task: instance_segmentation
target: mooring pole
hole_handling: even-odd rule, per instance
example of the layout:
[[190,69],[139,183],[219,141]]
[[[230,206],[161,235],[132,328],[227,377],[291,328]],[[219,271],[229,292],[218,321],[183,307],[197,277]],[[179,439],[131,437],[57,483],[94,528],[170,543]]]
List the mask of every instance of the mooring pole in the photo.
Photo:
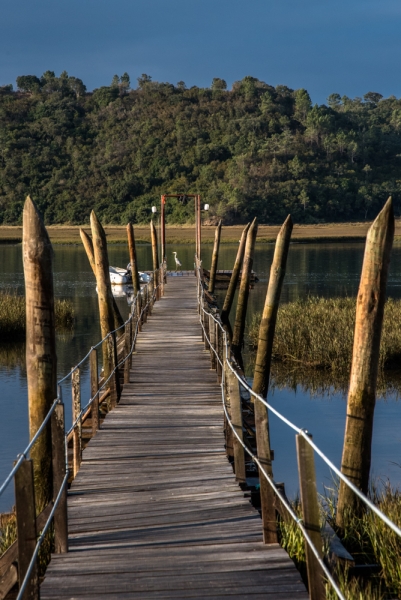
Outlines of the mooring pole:
[[164,263],[166,259],[166,247],[165,226],[165,204],[166,200],[164,195],[162,195],[161,198],[161,249],[162,253],[161,262]]
[[159,267],[158,253],[157,242],[157,232],[153,221],[152,219],[150,224],[151,232],[152,254],[153,267],[153,271],[157,271]]
[[[29,412],[29,434],[31,440],[41,425],[57,395],[56,379],[57,367],[55,332],[53,275],[53,251],[48,234],[35,204],[28,195],[23,212],[23,256],[26,302],[26,362]],[[52,478],[52,452],[50,422],[32,448],[30,455],[33,462],[35,485],[36,508],[40,512],[52,498],[53,485]]]
[[[94,211],[92,211],[90,217],[93,243],[97,285],[101,333],[103,339],[109,332],[113,330],[114,323],[113,319],[112,298],[106,236],[103,228]],[[109,344],[106,342],[102,344],[104,377],[106,378],[111,374],[112,357],[109,350]]]
[[242,368],[242,358],[241,353],[244,335],[246,314],[249,294],[250,280],[253,263],[253,257],[258,227],[255,217],[247,233],[244,258],[239,292],[232,343],[232,351]]
[[[88,234],[84,230],[80,229],[80,236],[84,246],[90,265],[94,274],[96,279],[96,268],[92,241]],[[114,325],[116,329],[125,323],[121,315],[118,307],[115,300],[114,296],[112,296]]]
[[127,234],[129,253],[131,267],[132,279],[134,291],[136,297],[140,289],[140,282],[138,268],[136,250],[135,240],[134,233],[134,229],[132,223],[127,224]]
[[218,260],[220,240],[221,235],[222,221],[220,220],[216,228],[215,232],[215,236],[213,252],[211,265],[209,282],[208,291],[210,293],[214,293],[216,275],[217,271]]
[[242,233],[233,269],[221,314],[222,323],[227,324],[233,301],[238,282],[242,264],[244,255],[247,235],[250,226],[249,222],[244,229]]
[[[391,196],[368,231],[359,289],[357,299],[353,354],[347,405],[347,413],[341,470],[365,495],[368,491],[371,457],[371,449],[380,345],[388,272],[394,233],[394,216]],[[340,481],[337,510],[337,527],[344,529],[347,512],[360,515],[364,507],[351,489]]]
[[[258,348],[255,365],[253,391],[266,399],[268,388],[273,344],[278,308],[285,272],[287,258],[293,224],[290,216],[288,216],[277,237],[273,261],[271,266],[269,282],[259,332]],[[272,462],[269,432],[269,427],[267,407],[259,400],[255,398],[254,407],[258,459],[269,476],[273,480]],[[275,495],[264,475],[259,472],[264,543],[274,543],[277,539],[276,515],[274,506]]]

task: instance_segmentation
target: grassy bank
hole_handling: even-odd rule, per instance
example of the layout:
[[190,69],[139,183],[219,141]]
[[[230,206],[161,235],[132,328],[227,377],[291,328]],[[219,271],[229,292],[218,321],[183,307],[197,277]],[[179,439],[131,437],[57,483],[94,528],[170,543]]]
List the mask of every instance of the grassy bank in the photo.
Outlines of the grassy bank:
[[[344,568],[339,567],[336,573],[340,588],[348,600],[377,600],[401,597],[401,540],[378,518],[371,511],[367,511],[360,519],[351,513],[347,515],[347,521],[342,543],[352,555],[357,565],[378,565],[376,572],[366,579],[357,579],[353,573]],[[279,525],[281,544],[293,559],[302,573],[306,574],[305,552],[303,536],[298,526],[291,520],[290,522],[280,521]],[[394,522],[399,526],[401,525],[401,494],[398,489],[394,490],[387,484],[378,489],[374,488],[370,491],[370,496],[374,503]],[[329,496],[320,498],[322,522],[326,520],[335,530],[336,497],[331,491]],[[333,600],[337,597],[331,586],[327,584],[327,600]],[[302,517],[299,501],[295,500],[292,504],[297,516]]]
[[[354,298],[327,298],[310,297],[305,300],[300,300],[282,305],[279,309],[273,351],[275,360],[313,369],[329,370],[338,375],[349,374],[352,356],[356,302]],[[389,299],[386,303],[380,353],[380,370],[399,366],[401,359],[401,300]],[[251,347],[256,347],[261,313],[255,313],[248,331],[248,339]]]
[[[18,338],[23,338],[26,330],[26,322],[25,297],[12,294],[0,293],[0,333],[1,341],[12,341]],[[64,331],[72,328],[74,317],[74,311],[72,303],[67,300],[55,300],[55,317],[56,329]]]
[[[371,222],[361,223],[341,223],[310,225],[295,225],[291,239],[298,242],[363,241]],[[58,225],[47,226],[51,241],[55,244],[81,244],[78,226]],[[194,225],[189,224],[180,226],[168,225],[166,229],[166,238],[168,243],[195,243],[195,232]],[[0,243],[19,243],[22,239],[22,228],[18,226],[0,226]],[[259,225],[257,243],[271,243],[276,239],[280,226]],[[126,226],[105,226],[107,237],[109,243],[126,243]],[[221,243],[237,243],[243,229],[242,225],[234,226],[223,226]],[[150,242],[150,226],[135,225],[135,235],[138,242]],[[213,243],[215,227],[211,225],[202,225],[202,242],[206,244]],[[401,220],[396,221],[396,237],[401,238]],[[89,226],[85,225],[84,229],[89,230]]]

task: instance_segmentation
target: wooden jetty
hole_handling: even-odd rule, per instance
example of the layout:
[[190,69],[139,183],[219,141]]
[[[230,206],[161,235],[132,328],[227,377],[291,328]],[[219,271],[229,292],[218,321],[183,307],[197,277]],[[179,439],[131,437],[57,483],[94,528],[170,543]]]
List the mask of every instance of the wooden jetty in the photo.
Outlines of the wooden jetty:
[[224,446],[221,392],[202,341],[196,297],[196,277],[169,277],[164,296],[153,308],[152,315],[139,336],[130,376],[131,383],[125,384],[119,404],[107,416],[100,430],[84,450],[81,467],[68,493],[69,553],[52,555],[41,590],[41,599],[148,599],[186,598],[197,599],[238,598],[254,600],[265,598],[306,599],[308,595],[297,570],[285,551],[277,544],[263,545],[260,516],[236,482]]

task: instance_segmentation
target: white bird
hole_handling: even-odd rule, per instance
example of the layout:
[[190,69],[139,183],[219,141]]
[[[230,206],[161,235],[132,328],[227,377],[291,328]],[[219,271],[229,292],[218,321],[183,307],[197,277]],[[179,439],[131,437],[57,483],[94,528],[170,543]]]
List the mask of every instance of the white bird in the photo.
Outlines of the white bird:
[[176,265],[176,269],[175,269],[177,272],[177,267],[182,267],[181,263],[177,257],[177,252],[173,252]]

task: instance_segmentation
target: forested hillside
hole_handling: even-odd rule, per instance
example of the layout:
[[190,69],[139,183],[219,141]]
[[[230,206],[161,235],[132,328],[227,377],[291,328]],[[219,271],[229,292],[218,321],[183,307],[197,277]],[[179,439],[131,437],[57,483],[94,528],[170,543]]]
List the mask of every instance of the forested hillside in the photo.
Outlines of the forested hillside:
[[[324,106],[312,106],[308,93],[303,89],[294,91],[284,86],[273,87],[252,77],[236,82],[229,92],[223,79],[214,79],[210,88],[186,87],[183,81],[175,85],[155,82],[147,75],[139,77],[137,89],[130,89],[129,75],[115,76],[111,84],[88,93],[82,81],[65,73],[58,77],[47,71],[42,77],[24,76],[17,78],[17,92],[10,86],[0,87],[0,223],[20,224],[23,200],[29,192],[45,215],[47,223],[83,223],[88,221],[90,211],[93,207],[105,223],[148,222],[152,204],[157,203],[161,193],[199,192],[210,205],[212,216],[223,217],[225,224],[242,222],[256,214],[262,223],[280,223],[290,211],[296,222],[318,222],[372,219],[390,193],[394,195],[397,216],[401,206],[401,100],[371,92],[360,98],[350,99],[333,93]],[[193,207],[173,200],[168,205],[168,222],[182,223],[192,219]]]

